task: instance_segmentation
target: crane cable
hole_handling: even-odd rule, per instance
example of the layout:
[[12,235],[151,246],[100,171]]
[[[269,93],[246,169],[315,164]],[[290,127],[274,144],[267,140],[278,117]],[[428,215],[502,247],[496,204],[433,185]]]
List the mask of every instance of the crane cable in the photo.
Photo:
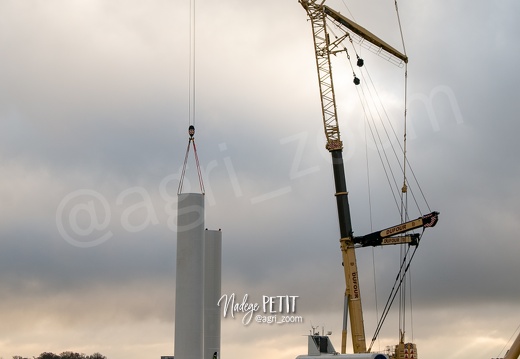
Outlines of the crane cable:
[[[386,171],[386,166],[391,168],[389,160],[377,129],[377,127],[375,120],[371,119],[373,125],[369,124],[374,142],[387,177],[388,183],[392,190],[396,206],[400,212],[400,208],[395,194],[393,189],[399,189],[393,173],[391,174],[394,183],[393,187],[390,181],[390,177]],[[399,137],[395,129],[385,108],[382,104],[380,96],[369,72],[366,63],[364,69],[361,73],[364,83],[367,79],[372,87],[367,87],[370,97],[377,97],[379,100],[379,105],[382,109],[384,116],[393,136],[396,141]],[[405,159],[409,173],[412,175],[414,185],[419,191],[421,199],[431,213],[431,209],[420,184],[407,157]],[[391,145],[392,151],[396,160],[399,158],[389,133],[385,124],[382,119],[383,117],[377,109],[377,113],[382,127],[383,127],[386,138]],[[419,204],[418,197],[415,193],[412,187],[407,187],[408,192],[412,197],[417,208],[420,213],[424,212]],[[366,119],[368,120],[367,112],[361,96],[358,89],[358,95],[362,104]],[[400,141],[397,141],[401,154],[404,153],[404,148]],[[400,160],[398,163],[403,173],[403,166]],[[376,129],[376,133],[372,131],[372,126]],[[407,85],[405,85],[405,92],[407,92]],[[374,94],[372,94],[371,88],[373,88]],[[374,103],[376,110],[378,105]],[[404,81],[407,82],[407,75]],[[363,90],[363,97],[366,97]],[[375,141],[378,137],[379,141]]]
[[195,160],[196,166],[199,182],[200,190],[202,194],[205,194],[204,184],[203,183],[201,170],[194,137],[195,130],[193,125],[190,125],[188,131],[190,136],[188,140],[188,144],[183,165],[178,189],[178,194],[182,193],[183,186],[187,165],[189,155],[190,145],[193,145],[193,149]]
[[[365,125],[368,125],[374,143],[380,143],[376,147],[384,172],[391,189],[395,187],[390,183],[393,178],[394,186],[398,186],[394,174],[390,165],[390,161],[387,152],[382,144],[383,142],[381,135],[374,120],[375,114],[372,113],[372,107],[376,107],[377,116],[381,119],[382,117],[376,105],[370,106],[368,98],[380,98],[373,82],[368,72],[365,68],[376,96],[373,95],[369,87],[367,87],[368,97],[362,85],[360,88],[356,86],[359,99],[364,113],[365,120]],[[403,279],[403,269],[406,263],[402,262],[394,287],[388,298],[383,313],[379,318],[379,311],[376,307],[378,319],[376,331],[372,339],[368,352],[370,352],[374,344],[378,337],[379,333],[402,283]],[[354,82],[357,86],[356,80],[357,78],[354,71],[354,67],[351,61],[348,51],[345,46],[344,50],[350,66],[354,74]],[[376,294],[376,306],[377,308],[377,282],[375,279],[375,265],[374,252],[372,252],[373,257],[374,281],[374,290]],[[367,176],[369,176],[368,150],[366,150],[367,154],[366,158]],[[398,201],[392,189],[392,192],[396,206],[399,209]],[[359,57],[350,36],[348,36],[358,59]],[[369,200],[370,221],[372,221],[371,201]],[[387,139],[390,139],[388,132],[383,124]],[[392,147],[394,154],[397,159],[397,154],[393,146]],[[409,265],[407,265],[405,271],[409,269]],[[361,75],[364,79],[364,75],[362,71]],[[368,190],[370,199],[370,187]],[[366,135],[366,126],[365,128],[365,137]],[[366,146],[368,145],[368,141],[366,141]]]
[[[413,258],[419,246],[415,246],[414,250],[407,261],[408,256],[411,246],[408,246],[407,255],[401,263],[401,265],[390,294],[383,310],[383,313],[379,321],[372,339],[372,341],[367,351],[370,352],[373,345],[378,336],[383,324],[396,297],[402,285],[405,278],[404,274],[408,272]],[[420,243],[420,238],[422,237],[422,232],[418,240]],[[424,234],[424,227],[423,232]]]
[[[400,168],[405,178],[408,171],[412,176],[414,184],[430,213],[431,209],[417,178],[406,156],[404,156],[404,162],[407,167],[404,167],[397,152],[387,128],[389,126],[394,137],[400,149],[401,153],[407,153],[400,140],[384,106],[382,105],[380,97],[366,66],[363,65],[363,60],[359,58],[357,51],[349,32],[347,30],[345,38],[348,38],[355,52],[358,61],[358,66],[363,67],[365,71],[361,71],[361,76],[365,79],[365,73],[373,90],[368,89],[371,98],[379,98],[379,106],[374,101],[373,106],[376,111],[387,139],[391,145],[395,157]],[[393,173],[392,168],[377,126],[374,120],[372,119],[373,123],[370,128],[380,159],[393,195],[398,212],[402,212],[399,202],[399,197],[396,192],[402,192],[402,186],[397,185],[397,180]],[[411,195],[419,212],[424,213],[419,204],[418,197],[414,192],[412,187],[408,187],[408,180],[406,180],[407,189]],[[342,47],[346,55],[353,73],[355,85],[361,82],[357,77],[346,47]],[[407,114],[407,88],[408,74],[407,65],[405,62],[405,123]],[[358,89],[358,94],[365,113],[365,118],[370,119],[367,115],[367,111],[372,112],[371,108],[369,104],[364,104]],[[334,35],[337,40],[338,37],[328,23],[327,30]],[[403,38],[401,23],[399,18],[399,24],[402,40]],[[384,116],[388,125],[382,121]],[[379,111],[381,107],[383,115]],[[403,49],[405,48],[403,39]],[[364,89],[362,91],[365,98]],[[336,26],[340,26],[333,22]],[[359,61],[362,61],[360,66]],[[374,118],[374,116],[369,117]]]
[[[356,86],[359,99],[364,113],[365,120],[365,126],[367,124],[374,142],[381,144],[376,146],[377,151],[390,188],[395,188],[391,183],[391,177],[396,187],[397,185],[387,152],[382,144],[383,140],[374,119],[375,115],[371,112],[373,106],[380,120],[382,117],[377,105],[370,106],[368,99],[369,97],[373,99],[375,97],[380,98],[372,80],[367,72],[371,85],[374,89],[376,96],[373,95],[369,87],[367,87],[368,95],[366,94],[363,86],[359,88]],[[397,293],[402,284],[403,276],[403,269],[404,263],[402,264],[398,275],[395,282],[400,281],[399,285],[396,290],[395,285],[391,293],[383,310],[383,314],[379,317],[379,312],[377,302],[377,282],[375,279],[375,265],[374,250],[372,254],[374,277],[374,290],[376,294],[376,318],[381,318],[377,323],[377,328],[368,351],[370,352],[376,340]],[[344,51],[353,74],[354,78],[354,84],[359,85],[360,82],[356,75],[348,50],[344,46]],[[360,58],[353,43],[351,36],[347,32],[347,36],[353,48],[357,58],[357,63],[358,67],[363,67],[364,63]],[[370,188],[368,189],[369,197],[369,205],[370,219],[372,222],[372,214],[370,196]],[[369,176],[368,151],[366,148],[366,154],[367,178]],[[397,209],[399,209],[398,201],[392,189],[391,193],[394,195],[394,199]],[[390,139],[388,132],[383,124],[387,139]],[[396,158],[398,157],[394,147],[392,146],[393,151]],[[364,78],[363,71],[360,75]],[[365,138],[366,136],[366,126],[365,128]],[[368,146],[368,140],[365,145]]]
[[[404,335],[406,299],[406,274],[409,273],[410,286],[411,291],[411,278],[410,267],[411,261],[418,247],[416,247],[410,258],[408,255],[410,248],[405,253],[401,250],[401,256],[402,264],[396,279],[397,287],[393,289],[390,295],[379,324],[370,347],[371,348],[380,331],[382,325],[397,294],[400,293],[400,305],[399,310],[400,324],[400,329]],[[402,223],[408,220],[408,192],[407,169],[409,169],[418,187],[426,206],[430,208],[428,203],[407,158],[407,148],[406,144],[407,128],[408,81],[408,72],[407,63],[405,63],[404,112],[403,146],[401,148],[403,161],[401,167],[403,178],[403,184],[401,190],[401,206],[397,205],[397,200],[394,195],[396,200],[396,204],[399,209]],[[389,167],[390,175],[389,175],[384,164],[383,156],[389,166],[389,159],[383,146],[376,146],[388,181],[390,185],[390,177],[394,178],[394,185],[396,185],[394,174]],[[402,28],[398,8],[397,1],[395,0],[395,4],[404,54],[406,53]],[[368,124],[374,140],[376,139],[376,135],[382,145],[381,137],[377,126],[368,122]],[[371,112],[369,105],[361,101],[365,116],[368,120],[367,112]],[[410,188],[410,192],[420,212],[420,207],[414,194]],[[352,64],[346,48],[344,49],[351,68],[353,70]],[[395,130],[390,121],[389,123],[395,137],[397,138]],[[413,339],[413,315],[411,316],[412,330],[412,341]],[[389,135],[384,124],[383,125],[387,137],[390,141]],[[410,307],[412,304],[412,298],[410,292]],[[354,72],[355,83],[359,84],[359,79],[356,83],[356,76]],[[381,117],[376,105],[376,110],[381,120]],[[373,83],[369,73],[367,72],[369,79]],[[363,88],[362,90],[364,99],[366,99]],[[398,158],[397,154],[394,148],[394,155]],[[352,38],[347,36],[352,44]],[[353,45],[353,47],[359,60],[359,57]],[[358,90],[358,97],[362,97]],[[388,116],[383,108],[388,120]],[[377,90],[375,90],[378,98]],[[406,263],[406,267],[403,269]]]
[[[405,63],[404,98],[404,118],[403,141],[403,162],[402,166],[403,174],[403,183],[401,191],[401,207],[400,211],[402,224],[408,220],[408,208],[407,169],[407,117],[408,95],[408,62]],[[405,284],[401,287],[400,285],[399,314],[399,335],[400,341],[404,339],[404,335],[406,331],[406,284],[407,270],[402,275],[402,283]],[[394,0],[396,15],[399,27],[402,45],[404,54],[406,55],[406,50],[397,0]],[[413,340],[413,317],[411,313],[412,308],[411,283],[411,272],[408,278],[410,283],[410,319],[412,335],[412,342]],[[405,251],[404,246],[401,246],[401,258],[403,263],[407,262],[409,249]],[[409,260],[410,264],[413,256]],[[418,248],[416,247],[413,255]]]
[[505,344],[504,346],[498,355],[497,358],[501,358],[504,351],[506,351],[506,355],[507,353],[506,348],[508,347],[510,342],[512,341],[513,337],[515,337],[517,332],[518,332],[520,328],[520,323],[517,328],[516,328],[514,332],[509,339]]
[[[357,91],[373,139],[388,182],[391,188],[402,193],[399,197],[393,190],[391,191],[394,196],[395,203],[401,218],[402,223],[408,220],[408,193],[411,194],[419,212],[422,212],[417,199],[411,188],[408,188],[407,172],[409,171],[428,209],[431,209],[407,157],[407,149],[406,145],[407,127],[408,85],[408,70],[407,63],[405,63],[404,108],[404,138],[401,146],[401,141],[397,141],[401,150],[402,158],[402,164],[390,138],[386,125],[382,122],[382,117],[378,110],[379,106],[374,103],[375,109],[394,153],[395,158],[401,169],[403,177],[403,184],[400,189],[390,165],[390,161],[385,149],[378,127],[375,122],[371,107],[364,92],[363,87]],[[410,270],[410,264],[416,252],[417,246],[410,256],[410,247],[407,251],[401,255],[401,266],[397,275],[394,287],[389,296],[376,330],[369,351],[377,338],[380,331],[398,292],[399,293],[401,302],[399,310],[400,324],[400,329],[404,330],[404,324],[402,328],[400,323],[404,323],[405,318],[400,311],[405,309],[406,289],[406,275]],[[402,43],[404,53],[406,54],[404,39],[398,8],[397,0],[394,0]],[[354,76],[354,84],[359,85],[359,79],[357,79],[347,48],[343,48]],[[385,108],[380,104],[395,138],[398,139],[396,132],[389,118]],[[381,99],[374,85],[371,77],[365,67],[369,81],[375,92],[375,97]],[[349,39],[359,61],[359,57],[351,37],[347,34],[346,38]],[[371,98],[374,98],[369,87],[367,89]],[[412,338],[413,336],[413,316],[411,316],[412,326]],[[398,196],[401,201],[401,205],[398,205]],[[364,71],[361,71],[361,75],[364,79]],[[409,274],[410,286],[411,290],[411,277]],[[411,294],[410,295],[410,306],[412,305]],[[393,186],[391,183],[391,177],[393,180]],[[366,104],[362,98],[365,98]]]
[[[405,75],[404,86],[404,120],[403,143],[403,163],[402,167],[403,175],[403,184],[401,192],[401,220],[403,223],[408,220],[407,205],[407,179],[406,175],[407,153],[407,117],[408,95],[408,64],[406,61],[405,66],[405,70],[404,77]],[[402,45],[404,54],[406,55],[406,49],[405,45],[403,32],[398,6],[397,0],[394,0],[397,19],[399,27]]]
[[205,192],[196,145],[194,136],[195,132],[195,116],[196,90],[195,92],[196,84],[195,79],[196,69],[195,62],[196,58],[195,43],[195,18],[196,20],[195,11],[195,0],[190,0],[190,10],[189,33],[189,86],[188,90],[189,94],[188,125],[188,135],[189,133],[188,143],[178,188],[178,194],[181,194],[183,187],[190,149],[191,145],[193,145],[193,149],[201,194],[204,194]]
[[[431,210],[423,192],[421,187],[420,187],[414,172],[411,168],[406,156],[406,134],[407,112],[407,101],[408,103],[407,95],[408,89],[407,91],[408,77],[408,65],[409,64],[405,63],[405,124],[404,141],[404,145],[403,152],[405,153],[403,166],[407,166],[405,165],[408,164],[408,166],[423,198],[427,206],[429,211],[431,212]],[[397,0],[394,0],[397,18],[398,23],[400,32],[401,40],[404,54],[406,55],[406,49],[405,45],[403,32]],[[404,172],[405,176],[406,174],[405,170]]]
[[[380,99],[365,64],[364,66],[365,70],[360,73],[366,83],[364,73],[366,72],[371,82],[371,86],[374,88],[375,96],[367,85],[368,96],[365,92],[364,86],[357,90],[357,93],[360,100],[364,115],[367,124],[376,148],[379,159],[396,206],[397,210],[399,210],[399,205],[398,198],[395,192],[398,187],[395,174],[392,168],[390,159],[383,143],[383,138],[374,118],[377,117],[379,118],[387,138],[393,151],[395,157],[398,157],[389,135],[387,129],[382,120],[382,116],[377,107],[377,104],[373,102],[372,107],[367,98],[372,98],[376,97]],[[376,114],[373,114],[372,108],[375,108]],[[387,118],[388,120],[388,116],[385,111]],[[380,102],[380,106],[382,106],[381,101]]]

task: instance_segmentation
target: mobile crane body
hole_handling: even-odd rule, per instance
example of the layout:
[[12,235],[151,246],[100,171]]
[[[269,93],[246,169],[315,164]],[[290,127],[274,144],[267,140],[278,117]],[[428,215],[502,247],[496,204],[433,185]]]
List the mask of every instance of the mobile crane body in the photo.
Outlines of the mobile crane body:
[[359,281],[355,249],[356,246],[391,244],[403,242],[413,243],[415,237],[411,236],[398,237],[403,239],[391,240],[391,235],[403,233],[415,228],[425,227],[426,222],[433,218],[431,226],[436,225],[438,212],[434,212],[416,220],[392,227],[384,231],[357,238],[353,234],[343,158],[342,154],[343,144],[341,140],[337,116],[337,111],[332,74],[330,55],[344,50],[337,50],[339,44],[346,36],[331,42],[327,27],[327,18],[331,19],[346,29],[346,33],[352,33],[369,42],[380,50],[404,62],[408,62],[408,57],[392,47],[365,29],[325,5],[325,0],[298,0],[307,13],[312,25],[316,63],[318,75],[322,114],[326,139],[326,149],[331,153],[335,188],[335,193],[340,233],[340,242],[346,286],[344,301],[344,310],[341,351],[344,355],[346,351],[347,321],[350,313],[350,323],[353,349],[354,353],[367,353]]

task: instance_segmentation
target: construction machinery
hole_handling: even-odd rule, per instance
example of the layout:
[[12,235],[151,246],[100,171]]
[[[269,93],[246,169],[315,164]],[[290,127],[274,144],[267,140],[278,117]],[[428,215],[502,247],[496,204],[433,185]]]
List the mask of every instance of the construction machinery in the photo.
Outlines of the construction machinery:
[[[331,153],[335,187],[335,193],[339,223],[341,247],[346,288],[344,299],[344,314],[341,349],[341,353],[346,353],[347,322],[349,318],[354,353],[367,353],[361,298],[355,248],[359,247],[401,243],[416,244],[418,239],[415,235],[396,237],[395,236],[417,228],[433,227],[438,221],[438,212],[432,212],[413,221],[402,223],[393,227],[361,237],[354,237],[351,220],[343,157],[343,145],[340,136],[331,64],[331,56],[343,51],[340,45],[343,40],[348,37],[356,37],[371,47],[373,51],[383,55],[390,61],[398,63],[408,63],[408,57],[385,42],[364,28],[324,4],[325,0],[298,0],[306,11],[312,26],[313,38],[320,93],[322,114],[326,139],[326,149]],[[327,21],[331,21],[344,30],[344,35],[332,40],[327,27]],[[358,57],[357,66],[363,66],[363,60]],[[354,76],[354,84],[359,84],[359,79]]]
[[511,347],[508,351],[504,357],[504,359],[516,359],[520,357],[520,334],[518,334],[518,335],[513,343]]

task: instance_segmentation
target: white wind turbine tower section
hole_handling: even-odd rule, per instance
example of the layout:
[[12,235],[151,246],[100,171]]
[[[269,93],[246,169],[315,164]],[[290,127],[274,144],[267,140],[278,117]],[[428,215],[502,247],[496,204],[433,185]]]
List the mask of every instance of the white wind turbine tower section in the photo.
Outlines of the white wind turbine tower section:
[[205,230],[204,223],[205,216],[204,203],[204,193],[180,193],[178,199],[176,276],[175,327],[174,350],[176,359],[199,359],[203,358],[212,359],[215,353],[220,358],[220,309],[217,304],[221,294],[221,262],[222,232],[218,230]]

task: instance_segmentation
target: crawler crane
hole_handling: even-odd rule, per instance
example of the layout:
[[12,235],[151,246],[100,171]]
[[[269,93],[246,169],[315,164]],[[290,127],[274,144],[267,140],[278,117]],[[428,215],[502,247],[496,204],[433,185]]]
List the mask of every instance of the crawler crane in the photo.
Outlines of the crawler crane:
[[[342,152],[343,148],[338,124],[336,104],[332,74],[330,55],[343,51],[338,45],[348,36],[356,36],[370,43],[379,51],[384,52],[389,59],[395,59],[400,62],[408,63],[408,57],[392,47],[365,29],[324,4],[325,0],[298,0],[306,11],[312,26],[315,53],[319,84],[323,120],[326,139],[326,148],[332,156],[332,160],[340,235],[340,244],[342,255],[346,288],[344,300],[344,314],[341,349],[341,353],[346,353],[347,318],[349,313],[353,349],[354,353],[367,353],[360,290],[355,248],[359,247],[403,243],[416,244],[417,239],[414,235],[398,237],[394,236],[418,228],[433,227],[438,221],[438,212],[432,212],[413,221],[403,223],[393,227],[361,237],[354,237],[352,227]],[[330,20],[346,31],[344,36],[331,41],[326,24]],[[360,79],[354,78],[354,84],[358,84]],[[362,65],[362,60],[358,58],[358,65]]]

